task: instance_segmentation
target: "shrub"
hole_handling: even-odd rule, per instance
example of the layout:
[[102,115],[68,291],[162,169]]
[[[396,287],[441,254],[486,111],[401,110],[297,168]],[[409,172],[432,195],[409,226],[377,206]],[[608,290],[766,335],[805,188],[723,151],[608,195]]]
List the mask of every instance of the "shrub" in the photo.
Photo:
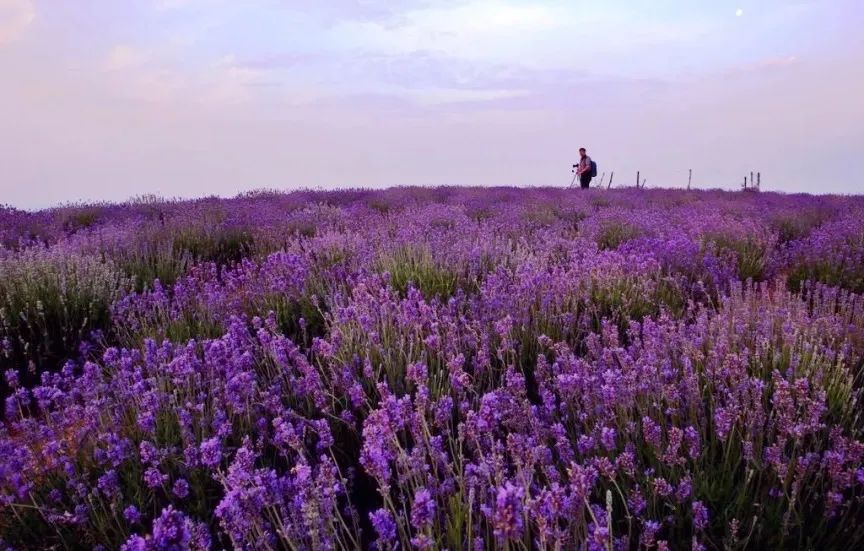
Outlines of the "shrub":
[[[69,545],[92,547],[97,544],[118,548],[127,540],[132,548],[146,537],[162,541],[152,549],[206,549],[208,540],[219,547],[257,547],[259,534],[279,518],[285,523],[272,540],[287,548],[317,548],[325,541],[341,542],[339,548],[356,548],[358,531],[352,505],[342,508],[349,486],[334,459],[333,439],[328,421],[320,415],[328,400],[320,378],[293,343],[259,323],[251,332],[245,321],[237,319],[223,338],[175,346],[147,341],[143,350],[109,349],[100,364],[86,364],[80,376],[65,371],[34,391],[40,402],[39,416],[30,420],[16,416],[12,423],[20,429],[31,421],[54,419],[40,433],[24,431],[13,436],[0,431],[0,449],[4,454],[4,467],[14,465],[17,474],[0,468],[0,493],[4,498],[0,521],[4,537],[27,548]],[[6,502],[10,492],[30,495],[29,505]],[[177,511],[179,526],[164,527],[166,511]],[[42,438],[50,438],[50,460],[38,461],[45,444]],[[210,529],[219,527],[215,541],[211,541]],[[17,480],[28,480],[26,489],[16,485]],[[152,536],[140,528],[153,524]],[[74,523],[63,519],[74,510]],[[99,402],[98,411],[87,405]],[[92,483],[92,491],[79,492]]]
[[[45,310],[43,295],[74,297],[54,302],[90,304],[83,282],[119,277],[110,260],[140,275],[141,291],[102,300],[112,306],[104,347],[73,346],[80,334],[72,330],[62,369],[21,376],[22,360],[4,372],[5,417],[0,426],[0,545],[18,548],[241,549],[698,549],[857,549],[864,541],[864,298],[850,291],[860,285],[864,246],[860,199],[651,190],[603,192],[615,209],[599,213],[598,197],[551,189],[445,188],[433,190],[310,192],[171,203],[103,211],[104,222],[88,231],[64,233],[52,216],[0,211],[0,240],[35,230],[57,245],[49,251],[0,249],[2,300],[37,295],[37,314]],[[17,338],[0,340],[2,353],[52,357]],[[816,225],[771,220],[822,210],[827,204],[838,207]],[[52,286],[30,284],[28,263],[53,267],[34,281],[62,280]],[[9,316],[1,302],[7,334],[34,314]],[[783,288],[786,276],[803,290],[798,295]],[[387,216],[369,208],[376,200],[387,205]],[[153,281],[161,272],[173,277],[170,284]]]
[[617,249],[622,244],[639,236],[641,233],[635,226],[623,221],[606,221],[601,225],[597,239],[598,248],[601,250],[612,250]]
[[754,236],[738,237],[722,233],[715,233],[705,236],[705,241],[710,251],[720,257],[728,258],[736,267],[736,274],[739,280],[745,281],[749,279],[757,282],[765,279],[772,249],[771,244]]
[[110,258],[131,278],[135,291],[140,292],[153,286],[156,280],[165,285],[171,285],[187,271],[194,261],[190,254],[184,251],[175,252],[169,240],[156,237],[141,237],[128,246],[122,246],[118,249],[109,253]]
[[472,283],[464,279],[454,268],[442,266],[435,260],[429,250],[424,247],[403,246],[392,252],[382,254],[377,263],[378,271],[389,274],[389,280],[391,284],[402,296],[406,295],[410,286],[418,289],[424,297],[446,299],[454,295],[459,288],[465,287],[470,289]]
[[196,263],[205,262],[212,262],[218,265],[230,265],[251,256],[255,250],[255,239],[248,229],[230,227],[228,228],[218,227],[214,229],[159,224],[143,226],[127,243],[120,243],[107,253],[131,278],[137,292],[152,286],[155,280],[159,280],[163,285],[171,286]]
[[[109,306],[124,293],[128,286],[127,280],[113,264],[90,256],[71,254],[61,250],[29,249],[0,261],[0,340],[7,343],[7,365],[17,366],[23,377],[27,372],[26,365],[31,362],[38,371],[57,367],[67,359],[77,355],[79,344],[94,331],[109,331],[110,324]],[[27,380],[35,381],[34,374],[27,374]]]
[[192,228],[180,230],[173,238],[173,251],[174,255],[182,256],[188,254],[193,260],[201,262],[212,262],[218,265],[229,265],[237,262],[251,254],[254,243],[254,239],[250,232],[245,229],[229,227],[212,231]]
[[806,281],[821,282],[829,285],[842,287],[854,292],[864,293],[864,228],[861,224],[860,216],[852,215],[824,225],[816,230],[806,238],[791,244],[785,252],[784,267],[788,276],[787,283],[793,291],[802,289]]
[[272,311],[284,333],[301,342],[323,330],[322,313],[306,290],[310,267],[305,258],[289,253],[275,253],[260,262],[245,259],[233,267],[218,266],[214,263],[198,264],[171,286],[165,286],[158,282],[152,288],[127,296],[115,303],[112,309],[114,326],[121,343],[128,346],[140,346],[145,339],[153,339],[157,342],[167,339],[178,344],[194,338],[214,338],[223,335],[236,315],[267,317]]
[[95,226],[99,222],[101,214],[101,209],[93,208],[75,208],[67,211],[61,211],[62,225],[63,229],[68,232],[75,232]]

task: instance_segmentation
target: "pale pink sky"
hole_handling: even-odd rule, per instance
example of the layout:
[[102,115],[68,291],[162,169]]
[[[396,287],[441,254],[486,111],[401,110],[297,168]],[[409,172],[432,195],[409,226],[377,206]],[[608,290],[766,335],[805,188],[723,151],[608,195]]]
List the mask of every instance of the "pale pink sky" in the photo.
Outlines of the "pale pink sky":
[[76,200],[120,200],[150,192],[166,196],[232,195],[249,189],[418,185],[567,185],[578,146],[586,145],[602,171],[615,171],[615,182],[630,185],[639,169],[652,186],[686,186],[687,168],[693,168],[695,186],[735,188],[750,170],[763,172],[763,187],[788,191],[864,193],[864,4],[859,0],[594,0],[439,0],[0,0],[0,202],[23,208],[38,208]]

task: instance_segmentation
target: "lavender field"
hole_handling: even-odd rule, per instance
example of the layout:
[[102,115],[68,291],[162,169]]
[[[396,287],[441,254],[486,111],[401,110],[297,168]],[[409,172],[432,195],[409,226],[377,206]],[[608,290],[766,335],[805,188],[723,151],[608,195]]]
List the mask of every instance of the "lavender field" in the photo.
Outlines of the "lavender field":
[[0,544],[11,549],[281,549],[590,550],[667,549],[849,549],[864,546],[864,198],[694,191],[438,188],[377,191],[258,193],[231,199],[168,201],[146,198],[119,205],[74,206],[32,213],[0,208],[0,394],[4,401],[0,434]]

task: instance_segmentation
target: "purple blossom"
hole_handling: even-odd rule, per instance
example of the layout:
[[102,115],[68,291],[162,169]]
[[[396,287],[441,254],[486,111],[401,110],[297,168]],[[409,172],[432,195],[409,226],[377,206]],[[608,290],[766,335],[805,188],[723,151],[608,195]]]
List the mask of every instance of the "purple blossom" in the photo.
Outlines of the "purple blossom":
[[379,509],[369,514],[370,520],[381,542],[392,545],[396,543],[397,539],[397,526],[390,512],[385,509]]
[[148,544],[147,540],[138,535],[133,535],[120,547],[121,551],[149,551],[152,549]]
[[130,505],[124,509],[123,514],[124,518],[131,524],[138,524],[141,520],[141,516],[137,508],[133,505]]
[[200,446],[200,462],[205,466],[212,468],[216,468],[220,465],[222,458],[222,452],[220,439],[217,437],[213,437],[202,442]]
[[601,442],[604,448],[608,451],[612,452],[616,450],[616,431],[614,428],[604,427],[601,430]]
[[162,487],[168,481],[168,475],[160,472],[157,468],[151,467],[146,470],[144,474],[144,481],[148,488],[155,489]]
[[[861,389],[853,382],[863,357],[864,201],[854,198],[615,189],[589,193],[550,189],[395,189],[381,191],[270,193],[226,200],[174,201],[92,207],[96,222],[84,229],[71,224],[89,205],[26,213],[0,208],[0,354],[11,367],[0,384],[6,412],[0,431],[0,503],[7,511],[38,511],[40,515],[3,516],[5,546],[31,548],[33,532],[56,544],[59,532],[74,534],[80,547],[104,546],[105,519],[121,513],[130,536],[123,549],[207,549],[213,543],[247,549],[343,549],[371,544],[377,548],[486,549],[512,540],[536,549],[701,549],[712,546],[794,547],[803,528],[813,548],[837,547],[836,519],[861,517],[864,451],[855,411]],[[745,498],[719,503],[734,481],[748,484]],[[764,500],[788,514],[756,515]],[[95,358],[108,336],[118,344]],[[368,514],[369,496],[380,498],[380,508]],[[841,544],[861,547],[854,531]]]
[[190,524],[188,520],[182,512],[174,510],[172,506],[168,506],[162,512],[158,518],[154,520],[152,539],[154,547],[159,550],[179,550],[187,548],[191,539]]
[[184,479],[180,478],[175,481],[172,488],[172,493],[179,498],[182,499],[186,498],[189,494],[189,486],[188,482]]
[[414,525],[418,527],[425,527],[433,522],[436,510],[436,505],[429,490],[424,488],[419,490],[415,493],[411,509],[411,520]]
[[519,539],[522,535],[524,524],[522,511],[524,492],[522,488],[507,482],[503,487],[499,487],[496,493],[494,507],[492,513],[492,524],[496,537],[506,539]]
[[707,507],[700,501],[694,501],[692,505],[692,509],[694,525],[698,531],[704,531],[708,525],[709,515]]

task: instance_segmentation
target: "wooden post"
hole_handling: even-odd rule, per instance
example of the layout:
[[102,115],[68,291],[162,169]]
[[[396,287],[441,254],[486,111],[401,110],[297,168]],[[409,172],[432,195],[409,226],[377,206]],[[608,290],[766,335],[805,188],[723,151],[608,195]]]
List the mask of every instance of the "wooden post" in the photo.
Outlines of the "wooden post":
[[601,189],[605,180],[605,173],[606,172],[602,173],[601,178],[599,185],[599,186]]
[[756,186],[757,190],[761,188],[761,172],[757,172],[757,181]]
[[745,190],[747,190],[747,177],[745,175],[744,179],[744,183],[743,188]]
[[638,171],[637,170],[636,187],[638,190],[640,186],[640,172]]
[[611,189],[612,182],[614,177],[614,170],[610,175],[610,179],[607,186],[607,189]]
[[750,178],[749,183],[750,181],[750,186],[752,189],[755,185],[755,183],[754,174],[752,170],[750,173]]
[[692,169],[689,169],[688,182],[687,189],[689,190],[691,189],[692,177]]
[[644,189],[647,179],[643,178],[641,184],[641,189]]

